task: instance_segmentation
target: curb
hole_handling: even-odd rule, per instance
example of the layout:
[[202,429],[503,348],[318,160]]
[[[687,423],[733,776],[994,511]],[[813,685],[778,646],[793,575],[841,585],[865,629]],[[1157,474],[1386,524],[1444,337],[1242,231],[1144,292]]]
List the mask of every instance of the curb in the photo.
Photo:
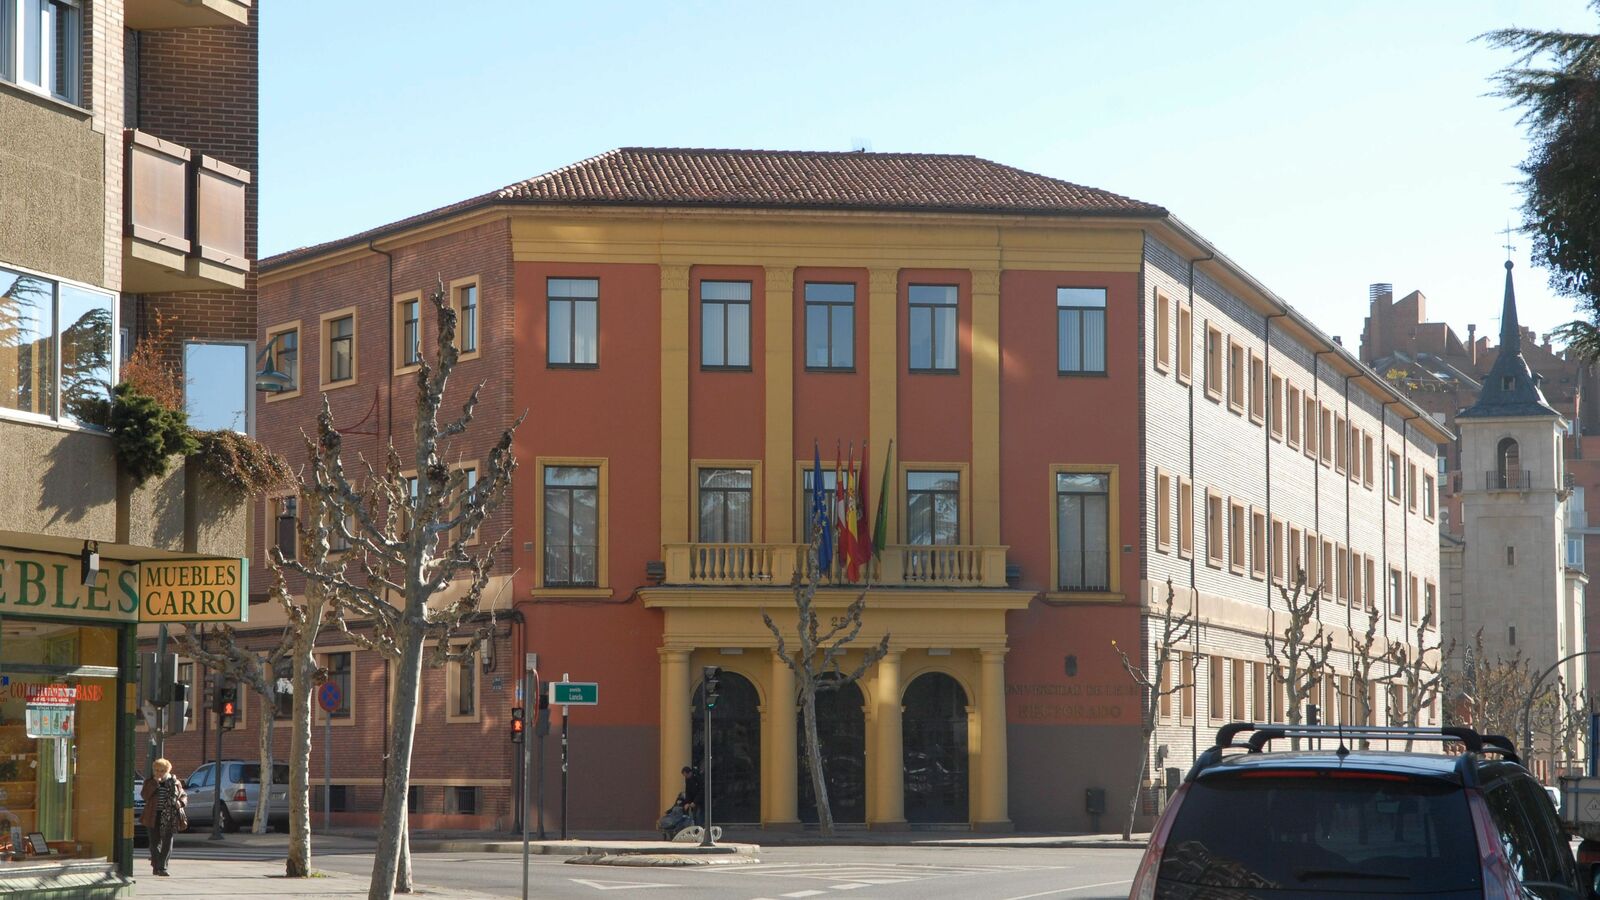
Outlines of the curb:
[[700,855],[645,853],[606,853],[602,854],[586,854],[566,859],[565,864],[629,867],[673,867],[726,866],[758,863],[759,859],[752,854],[742,853],[731,853],[714,856]]

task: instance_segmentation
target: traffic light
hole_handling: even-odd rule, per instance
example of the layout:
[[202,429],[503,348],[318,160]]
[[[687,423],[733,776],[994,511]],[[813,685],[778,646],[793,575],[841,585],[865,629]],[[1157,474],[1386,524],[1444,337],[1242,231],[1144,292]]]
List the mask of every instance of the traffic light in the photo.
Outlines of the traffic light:
[[704,666],[703,671],[705,707],[713,710],[720,698],[720,676],[722,672],[721,668],[717,666]]
[[238,702],[238,687],[237,682],[224,676],[218,675],[216,679],[216,686],[214,696],[214,712],[218,715],[219,728],[225,731],[234,729],[236,725]]
[[524,707],[514,707],[511,709],[510,736],[511,743],[521,744],[524,740],[526,724]]
[[166,719],[165,727],[167,735],[175,735],[182,732],[187,727],[187,721],[190,716],[190,702],[189,698],[190,688],[187,683],[179,681],[171,685],[171,700],[165,707]]
[[1308,704],[1306,708],[1307,720],[1307,725],[1320,725],[1320,708],[1315,704]]

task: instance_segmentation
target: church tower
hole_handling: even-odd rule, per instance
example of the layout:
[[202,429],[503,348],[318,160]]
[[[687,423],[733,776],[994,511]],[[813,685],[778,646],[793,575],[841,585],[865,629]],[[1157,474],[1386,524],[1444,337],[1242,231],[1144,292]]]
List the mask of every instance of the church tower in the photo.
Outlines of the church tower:
[[[1443,635],[1446,644],[1454,640],[1458,658],[1482,630],[1485,657],[1522,655],[1536,676],[1565,656],[1585,649],[1582,574],[1568,572],[1564,558],[1565,466],[1562,448],[1568,422],[1549,405],[1523,354],[1511,272],[1513,264],[1507,260],[1499,353],[1474,405],[1457,415],[1461,456],[1463,548],[1460,583],[1445,595],[1460,600],[1447,607]],[[1565,663],[1546,683],[1560,675],[1566,692],[1586,688],[1586,662],[1582,658]],[[1522,735],[1511,736],[1521,747]]]

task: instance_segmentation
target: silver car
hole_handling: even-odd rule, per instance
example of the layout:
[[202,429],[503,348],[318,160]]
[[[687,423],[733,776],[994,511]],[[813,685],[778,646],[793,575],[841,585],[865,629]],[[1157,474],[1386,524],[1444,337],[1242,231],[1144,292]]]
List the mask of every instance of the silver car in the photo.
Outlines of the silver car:
[[[220,783],[222,801],[221,819],[223,830],[232,832],[253,822],[260,789],[260,763],[241,760],[223,760],[220,765],[221,776]],[[184,783],[188,794],[187,812],[191,830],[211,826],[214,800],[218,786],[216,776],[219,768],[217,763],[208,763],[197,768]],[[268,823],[274,827],[287,828],[289,812],[288,794],[289,768],[285,762],[273,765],[273,776],[268,795]]]

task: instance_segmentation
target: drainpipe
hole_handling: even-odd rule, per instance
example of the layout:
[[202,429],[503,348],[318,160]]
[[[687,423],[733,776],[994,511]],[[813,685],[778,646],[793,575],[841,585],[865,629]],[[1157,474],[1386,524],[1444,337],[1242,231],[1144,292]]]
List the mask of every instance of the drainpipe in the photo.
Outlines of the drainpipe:
[[[1197,586],[1197,564],[1198,545],[1194,539],[1193,518],[1193,485],[1195,473],[1195,395],[1193,385],[1193,350],[1191,337],[1190,356],[1190,377],[1187,385],[1188,415],[1188,479],[1191,485],[1191,503],[1189,524],[1191,529],[1191,551],[1189,557],[1189,587],[1191,591],[1191,609],[1194,614],[1195,626],[1190,630],[1194,656],[1189,674],[1191,679],[1198,666],[1200,658],[1200,631],[1199,594]],[[1209,253],[1205,256],[1189,259],[1187,269],[1187,294],[1190,311],[1190,331],[1192,336],[1194,321],[1193,309],[1196,264],[1214,259],[1215,253]],[[1191,717],[1191,759],[1198,758],[1198,716]],[[1192,684],[1191,692],[1198,694],[1198,685]],[[1195,709],[1199,709],[1196,697]]]
[[[387,317],[386,346],[392,341],[394,332],[393,275],[394,262],[392,253],[378,249],[374,241],[368,240],[368,250],[386,257],[386,274],[387,292],[385,300],[388,311]],[[384,365],[386,376],[385,404],[387,408],[387,419],[385,429],[385,439],[392,443],[393,423],[393,380],[392,347],[390,347]],[[382,720],[382,734],[385,748],[390,746],[392,710],[389,703],[385,703]],[[391,755],[386,751],[381,755],[383,776],[386,783]],[[390,686],[388,682],[390,678],[389,666],[384,665],[386,691]],[[379,443],[378,448],[383,448],[385,444]]]

